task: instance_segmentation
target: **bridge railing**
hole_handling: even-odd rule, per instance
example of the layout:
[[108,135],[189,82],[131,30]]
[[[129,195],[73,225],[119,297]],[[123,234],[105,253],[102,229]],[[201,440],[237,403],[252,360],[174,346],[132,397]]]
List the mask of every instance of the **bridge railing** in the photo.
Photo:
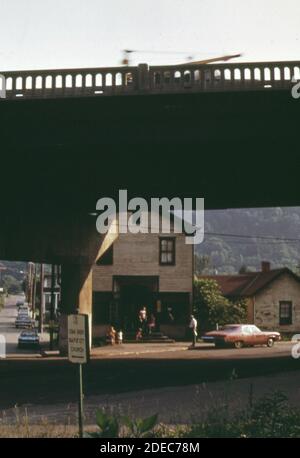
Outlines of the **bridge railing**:
[[64,69],[58,70],[23,71],[1,72],[4,79],[0,80],[0,90],[2,89],[3,81],[5,79],[6,98],[46,98],[69,97],[122,94],[127,94],[136,91],[137,87],[136,83],[138,71],[138,67],[113,67],[109,68]]
[[231,63],[200,65],[190,64],[166,66],[149,66],[143,63],[136,67],[119,67],[49,70],[1,72],[0,85],[0,91],[5,86],[7,99],[77,97],[112,95],[124,95],[144,93],[167,93],[229,91],[287,89],[291,87],[293,78],[300,80],[300,61],[289,61],[285,62]]
[[160,66],[150,67],[149,72],[149,84],[151,92],[162,92],[213,91],[230,91],[280,89],[286,89],[291,86],[293,77],[300,80],[300,61],[288,62],[233,63],[224,64],[196,65],[187,65],[167,67]]

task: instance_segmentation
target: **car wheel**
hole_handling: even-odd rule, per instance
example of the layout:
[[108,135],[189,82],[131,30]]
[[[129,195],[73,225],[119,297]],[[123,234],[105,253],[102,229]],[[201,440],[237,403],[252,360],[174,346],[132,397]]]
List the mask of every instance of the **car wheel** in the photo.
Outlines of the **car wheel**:
[[243,342],[241,341],[236,341],[234,344],[235,348],[240,349],[243,347]]
[[268,347],[272,347],[274,344],[274,339],[273,338],[269,338],[267,341],[267,345]]

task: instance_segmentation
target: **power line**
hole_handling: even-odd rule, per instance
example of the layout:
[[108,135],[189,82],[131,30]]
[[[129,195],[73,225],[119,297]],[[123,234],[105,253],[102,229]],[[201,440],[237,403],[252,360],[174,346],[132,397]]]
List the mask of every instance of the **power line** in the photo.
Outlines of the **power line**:
[[[292,242],[276,241],[278,242],[266,241],[259,241],[261,240],[254,241],[256,240],[249,241],[245,240],[241,241],[240,241],[233,240],[225,242],[231,245],[251,245],[256,244],[263,245],[276,246],[284,244],[290,245],[294,245],[298,243],[300,242],[298,241]],[[204,238],[203,243],[213,243],[212,241]]]
[[[273,243],[274,245],[278,243],[300,243],[300,238],[288,238],[276,236],[258,235],[252,235],[240,234],[228,233],[210,232],[204,230],[204,237],[207,236],[228,237],[233,238],[250,239],[254,244],[257,240],[264,240],[267,242],[259,242],[262,243]],[[158,225],[151,228],[151,217],[147,217],[148,223],[147,225],[135,223],[135,225],[141,229],[149,230],[152,234],[151,229],[156,231],[152,233],[162,232],[162,224],[161,220],[157,221]],[[116,218],[116,230],[128,229],[129,222],[120,224]],[[247,243],[243,241],[230,241],[230,243]],[[185,220],[181,220],[183,228],[184,226]],[[200,228],[190,224],[196,230]],[[170,221],[170,226],[172,229],[172,224]]]
[[140,53],[155,54],[184,55],[196,55],[201,54],[214,55],[218,53],[216,52],[209,52],[199,51],[195,52],[189,51],[180,51],[154,50],[145,50],[129,49],[125,49],[122,51],[129,54],[132,53]]
[[239,234],[227,233],[207,232],[205,230],[204,234],[206,235],[210,235],[224,237],[231,237],[240,238],[253,239],[272,240],[276,240],[286,242],[300,242],[300,238],[288,238],[275,236],[257,235],[251,235]]

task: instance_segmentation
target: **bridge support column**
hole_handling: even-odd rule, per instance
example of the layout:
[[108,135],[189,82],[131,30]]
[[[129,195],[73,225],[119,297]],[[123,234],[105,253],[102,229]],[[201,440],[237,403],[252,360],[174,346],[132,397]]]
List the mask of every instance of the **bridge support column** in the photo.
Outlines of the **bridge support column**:
[[67,337],[67,319],[68,315],[79,312],[89,315],[90,339],[90,345],[91,347],[92,335],[92,264],[88,263],[75,263],[73,264],[62,264],[61,287],[61,313],[59,325],[59,349],[61,354],[67,354]]

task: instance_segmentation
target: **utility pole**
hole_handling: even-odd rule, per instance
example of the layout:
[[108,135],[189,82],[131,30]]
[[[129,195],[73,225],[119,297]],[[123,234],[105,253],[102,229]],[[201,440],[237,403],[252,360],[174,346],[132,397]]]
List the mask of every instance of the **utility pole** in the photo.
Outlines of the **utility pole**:
[[35,265],[31,262],[29,262],[28,265],[28,275],[27,294],[27,299],[29,307],[32,307],[33,289],[33,265]]
[[42,264],[40,264],[40,300],[39,319],[39,332],[42,333],[43,333],[43,323],[44,303],[44,265]]
[[50,315],[50,321],[49,325],[50,329],[50,350],[53,350],[53,340],[54,322],[54,316],[55,300],[55,296],[54,292],[55,288],[55,266],[53,263],[51,266],[51,296]]
[[34,320],[35,316],[36,300],[36,292],[37,274],[37,268],[36,264],[33,264],[33,270],[32,287],[32,317]]

